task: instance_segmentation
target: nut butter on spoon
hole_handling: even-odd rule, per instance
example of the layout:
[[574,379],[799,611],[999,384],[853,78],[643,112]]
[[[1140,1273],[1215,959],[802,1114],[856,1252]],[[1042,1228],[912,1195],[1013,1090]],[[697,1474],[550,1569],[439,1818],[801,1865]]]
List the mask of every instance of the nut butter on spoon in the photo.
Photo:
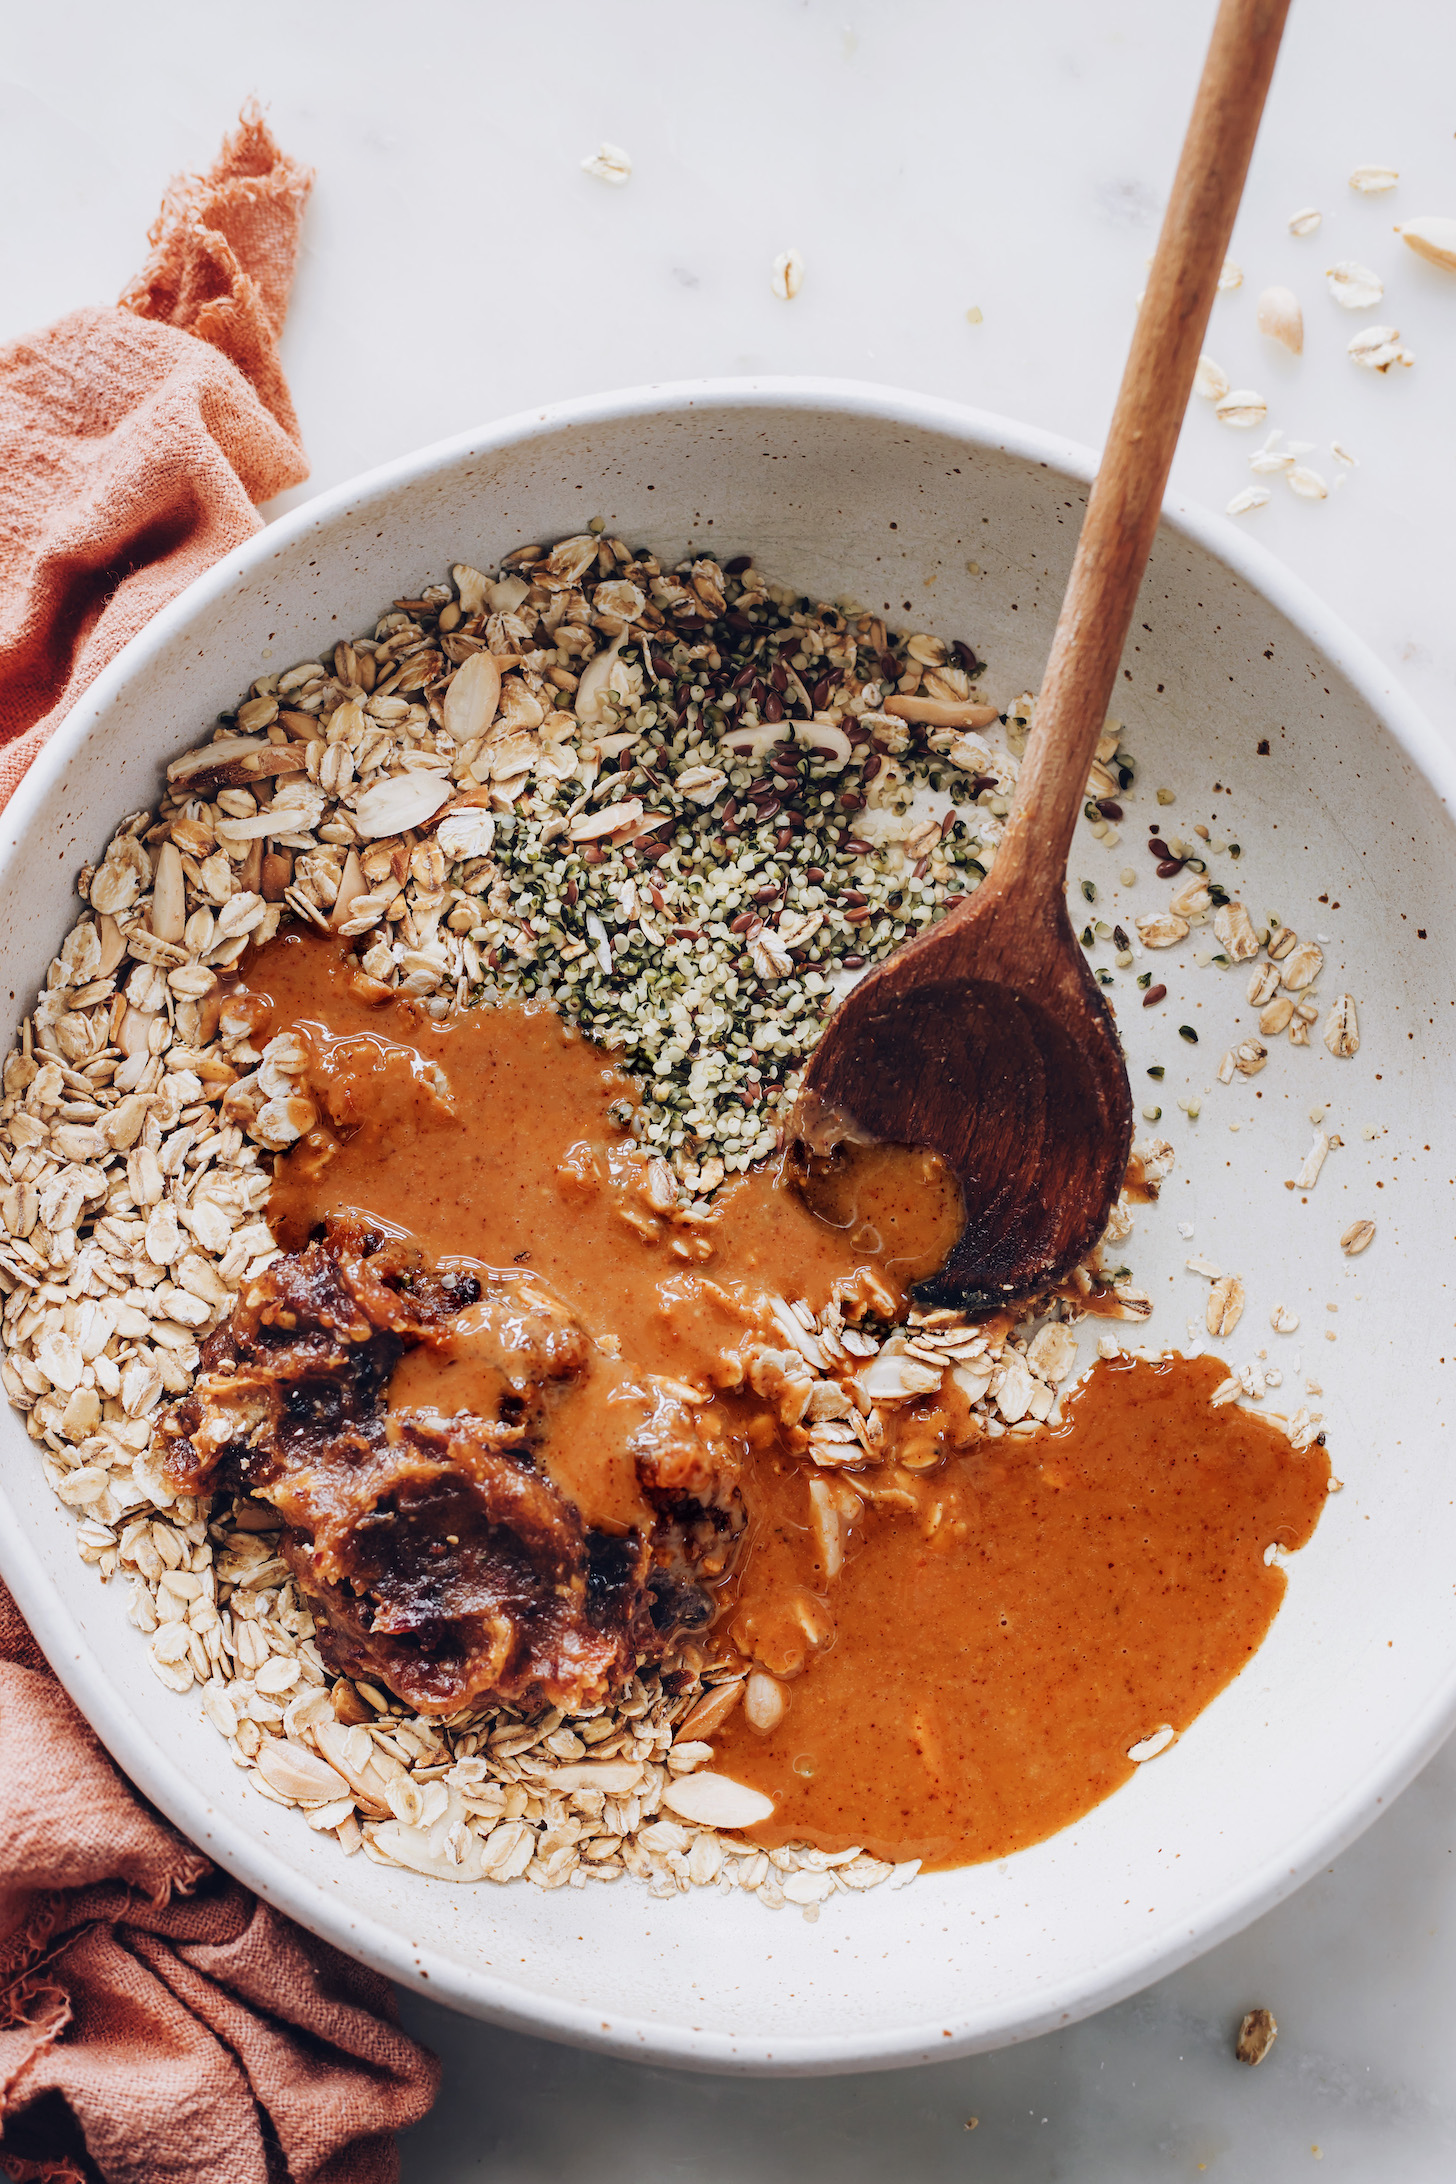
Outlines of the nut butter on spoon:
[[1017,789],[991,873],[970,899],[865,977],[842,1002],[808,1064],[795,1124],[812,1201],[825,1163],[854,1163],[856,1144],[892,1143],[930,1149],[960,1183],[964,1225],[942,1268],[917,1287],[922,1302],[985,1310],[1034,1293],[1065,1277],[1100,1237],[1125,1174],[1132,1129],[1131,1096],[1116,1026],[1075,936],[1065,903],[1066,859],[1159,517],[1163,494],[1281,36],[1289,0],[1222,0],[1100,466],[1090,497]]

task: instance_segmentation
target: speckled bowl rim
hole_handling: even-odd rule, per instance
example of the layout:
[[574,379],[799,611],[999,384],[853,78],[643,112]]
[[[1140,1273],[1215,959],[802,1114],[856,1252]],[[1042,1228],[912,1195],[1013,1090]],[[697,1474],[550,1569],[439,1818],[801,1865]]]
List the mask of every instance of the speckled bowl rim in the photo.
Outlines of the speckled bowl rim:
[[[1456,1664],[1401,1735],[1319,1820],[1207,1905],[1186,1934],[1126,1950],[1086,1976],[1040,1990],[1036,2007],[1010,2022],[968,2028],[947,2044],[919,2023],[885,2034],[778,2039],[755,2050],[740,2037],[621,2017],[606,2025],[593,2006],[524,1990],[407,1941],[397,1930],[345,1909],[247,1832],[241,1812],[217,1809],[116,1701],[101,1659],[89,1649],[59,1590],[15,1548],[24,1531],[0,1478],[0,1569],[61,1683],[127,1775],[175,1825],[257,1894],[336,1946],[418,1991],[504,2026],[640,2060],[736,2073],[819,2074],[904,2066],[1029,2039],[1111,2005],[1227,1939],[1293,1892],[1359,1836],[1421,1769],[1456,1725]],[[361,496],[401,487],[567,428],[717,408],[819,411],[958,437],[977,447],[1037,464],[1086,486],[1098,467],[1095,452],[1051,433],[963,405],[891,387],[831,378],[763,376],[649,384],[527,410],[381,465],[293,509],[225,557],[162,610],[103,671],[44,748],[0,819],[0,879],[76,750],[103,722],[115,698],[200,610],[220,601],[286,545],[346,514]],[[1456,810],[1456,758],[1371,648],[1274,555],[1203,507],[1170,495],[1162,524],[1222,564],[1285,617],[1361,696],[1450,817]]]

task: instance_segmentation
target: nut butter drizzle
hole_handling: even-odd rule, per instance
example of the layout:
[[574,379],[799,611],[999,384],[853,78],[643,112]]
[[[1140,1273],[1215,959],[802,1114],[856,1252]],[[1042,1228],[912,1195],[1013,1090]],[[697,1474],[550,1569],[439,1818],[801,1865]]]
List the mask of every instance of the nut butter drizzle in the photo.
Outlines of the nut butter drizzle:
[[[281,1160],[268,1213],[279,1242],[296,1250],[321,1221],[361,1212],[444,1266],[530,1270],[583,1325],[593,1346],[595,1392],[583,1393],[575,1431],[543,1454],[554,1484],[599,1528],[629,1530],[639,1519],[613,1400],[653,1379],[692,1394],[700,1428],[737,1465],[748,1522],[718,1581],[714,1641],[755,1663],[749,1700],[714,1731],[715,1766],[774,1799],[774,1817],[752,1833],[767,1846],[797,1840],[941,1866],[1000,1856],[1055,1832],[1108,1796],[1134,1770],[1127,1751],[1164,1722],[1181,1731],[1253,1655],[1287,1583],[1264,1550],[1305,1544],[1324,1504],[1329,1465],[1318,1446],[1299,1454],[1272,1422],[1207,1400],[1222,1371],[1211,1359],[1099,1363],[1056,1426],[990,1441],[954,1387],[887,1412],[884,1445],[865,1467],[824,1471],[744,1377],[743,1350],[762,1319],[764,1293],[894,1317],[957,1230],[959,1205],[900,1148],[829,1224],[771,1169],[752,1171],[732,1192],[717,1224],[681,1223],[655,1198],[653,1166],[629,1136],[636,1091],[601,1054],[547,1009],[471,1010],[436,1024],[405,1001],[363,1002],[334,943],[291,936],[250,960],[241,979],[271,1034],[294,1029],[308,1042],[321,1127]],[[468,1407],[469,1369],[413,1352],[390,1399],[412,1407]]]

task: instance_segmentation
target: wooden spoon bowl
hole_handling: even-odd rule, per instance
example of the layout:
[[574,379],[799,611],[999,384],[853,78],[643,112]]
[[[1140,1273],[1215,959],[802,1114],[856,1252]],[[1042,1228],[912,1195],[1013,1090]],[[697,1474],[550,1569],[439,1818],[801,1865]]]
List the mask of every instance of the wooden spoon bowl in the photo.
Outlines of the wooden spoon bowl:
[[817,1150],[847,1136],[926,1146],[939,1154],[959,1180],[965,1205],[964,1229],[942,1270],[915,1289],[921,1302],[985,1311],[1069,1275],[1101,1233],[1123,1180],[1131,1144],[1132,1110],[1124,1061],[1111,1012],[1080,951],[1061,897],[1043,898],[1044,917],[1026,920],[998,865],[995,877],[935,932],[909,944],[862,981],[851,996],[853,1041],[825,1039],[807,1067],[806,1093],[819,1103],[819,1124],[805,1133]]

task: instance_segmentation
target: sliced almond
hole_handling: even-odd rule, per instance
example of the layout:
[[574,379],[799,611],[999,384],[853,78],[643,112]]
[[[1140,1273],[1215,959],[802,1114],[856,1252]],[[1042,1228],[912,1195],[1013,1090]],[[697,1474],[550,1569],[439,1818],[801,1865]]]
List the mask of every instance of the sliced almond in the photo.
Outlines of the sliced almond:
[[618,655],[625,638],[623,630],[608,647],[593,658],[582,672],[575,695],[574,708],[577,718],[585,727],[604,726],[606,716],[603,702],[611,695],[625,696],[627,692],[625,669],[619,670]]
[[501,697],[501,675],[498,663],[487,650],[471,654],[457,670],[446,691],[443,706],[443,718],[446,731],[458,745],[463,745],[486,732],[495,718]]
[[564,1792],[599,1790],[610,1797],[631,1795],[641,1784],[643,1773],[640,1763],[633,1761],[587,1761],[565,1765],[555,1769],[547,1779],[546,1787]]
[[694,1738],[710,1738],[723,1725],[743,1697],[745,1680],[739,1679],[712,1689],[702,1697],[678,1726],[676,1735]]
[[568,838],[574,842],[591,842],[613,834],[642,817],[644,808],[640,800],[627,799],[593,813],[584,813],[572,820],[568,829]]
[[1445,217],[1422,217],[1397,225],[1394,230],[1412,251],[1429,262],[1450,271],[1456,271],[1456,219]]
[[782,1683],[764,1671],[756,1670],[748,1677],[745,1688],[744,1713],[749,1725],[761,1734],[767,1734],[777,1727],[787,1711],[788,1695]]
[[662,1794],[662,1803],[681,1818],[698,1825],[733,1830],[750,1828],[770,1818],[775,1808],[773,1800],[756,1790],[718,1773],[702,1771],[669,1781]]
[[350,919],[355,903],[368,895],[369,890],[356,850],[350,849],[346,858],[344,869],[329,921],[337,932]]
[[817,1556],[826,1581],[831,1582],[841,1573],[844,1561],[844,1521],[837,1501],[831,1490],[831,1481],[821,1477],[812,1477],[808,1483],[810,1510],[810,1526],[817,1550]]
[[220,739],[208,745],[187,753],[167,766],[167,777],[170,782],[187,780],[198,774],[211,774],[227,769],[251,754],[267,748],[267,737],[245,736]]
[[345,1795],[351,1787],[339,1772],[307,1747],[287,1740],[267,1738],[259,1749],[256,1766],[268,1785],[281,1796],[295,1802],[325,1802]]
[[423,825],[450,799],[451,784],[447,774],[430,769],[388,776],[363,792],[354,808],[354,821],[361,838],[367,840],[384,839]]
[[186,924],[186,885],[181,856],[175,843],[168,841],[161,845],[157,857],[151,914],[151,930],[155,937],[175,944],[182,942]]
[[992,726],[1000,718],[996,707],[979,700],[955,701],[910,695],[895,694],[885,699],[883,709],[885,713],[902,720],[928,726],[977,729]]
[[1259,330],[1294,355],[1302,354],[1304,335],[1302,311],[1296,295],[1288,287],[1275,286],[1264,289],[1258,300],[1256,315]]
[[[373,1832],[373,1847],[391,1861],[409,1870],[435,1879],[459,1883],[476,1883],[486,1876],[485,1847],[478,1836],[467,1831],[463,1855],[457,1860],[448,1856],[439,1827],[427,1829],[392,1819],[379,1825]],[[442,1837],[437,1847],[436,1836]]]

